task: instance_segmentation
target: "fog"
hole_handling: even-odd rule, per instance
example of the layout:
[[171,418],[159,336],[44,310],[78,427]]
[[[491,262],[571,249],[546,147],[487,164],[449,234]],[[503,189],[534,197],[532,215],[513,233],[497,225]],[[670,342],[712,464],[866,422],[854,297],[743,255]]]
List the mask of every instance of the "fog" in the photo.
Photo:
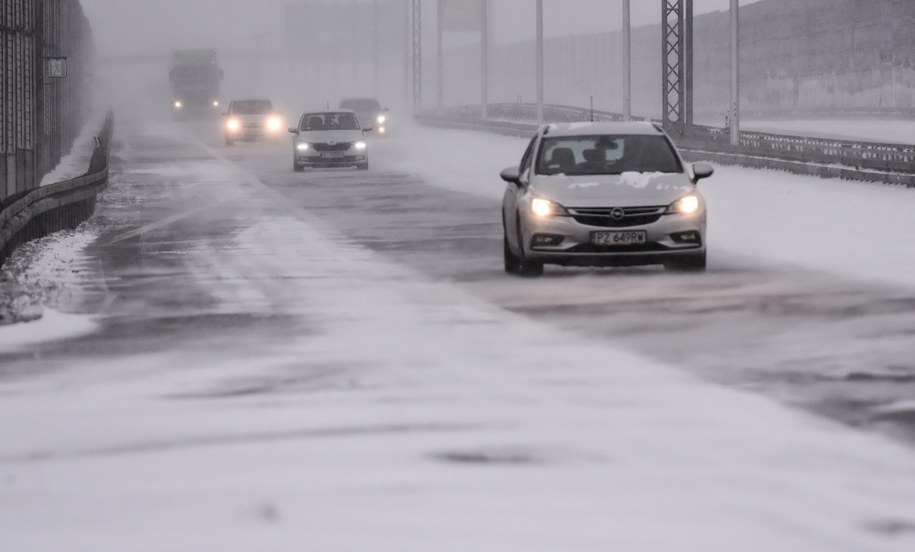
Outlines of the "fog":
[[[339,21],[324,20],[296,33],[285,16],[287,6],[306,2],[283,0],[83,0],[92,24],[101,64],[99,75],[102,102],[126,107],[128,116],[169,105],[166,74],[169,51],[186,48],[218,48],[225,73],[221,100],[237,96],[270,96],[291,111],[335,101],[347,95],[374,95],[387,105],[403,109],[409,102],[407,1],[399,0],[378,0],[377,11],[369,0],[339,0],[335,3],[344,15]],[[620,30],[621,1],[617,0],[545,0],[545,32],[549,38]],[[531,0],[493,0],[491,4],[491,33],[496,46],[533,39],[535,32],[535,3]],[[435,99],[435,2],[424,3],[424,82],[426,105]],[[448,68],[446,103],[455,103],[477,98],[480,85],[477,73],[468,79]],[[633,1],[633,25],[657,25],[660,18],[660,1]],[[477,33],[449,32],[444,39],[446,53],[478,45]],[[336,47],[327,55],[314,51],[308,42],[317,27]],[[729,0],[695,0],[696,14],[727,9]],[[532,95],[526,82],[492,101],[505,101]],[[377,56],[380,76],[375,77],[374,31],[370,17],[379,13],[379,52]],[[615,99],[598,98],[604,108],[614,107]],[[654,98],[658,94],[646,89],[639,95]],[[557,103],[564,98],[550,98]]]

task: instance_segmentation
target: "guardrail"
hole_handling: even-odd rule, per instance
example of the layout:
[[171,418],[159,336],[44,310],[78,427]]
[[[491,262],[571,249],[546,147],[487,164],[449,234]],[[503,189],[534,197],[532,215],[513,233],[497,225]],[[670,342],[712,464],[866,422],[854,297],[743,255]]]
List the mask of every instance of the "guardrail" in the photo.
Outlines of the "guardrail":
[[113,117],[110,113],[106,118],[96,142],[87,173],[80,177],[41,187],[16,198],[8,198],[5,205],[0,206],[0,266],[16,247],[26,242],[46,236],[57,231],[74,228],[92,216],[95,210],[97,196],[107,188],[109,172],[108,162],[113,125]]
[[[741,132],[740,146],[731,146],[727,130],[704,126],[695,126],[685,137],[673,136],[678,146],[688,158],[707,160],[720,163],[787,171],[792,173],[870,182],[879,182],[915,188],[915,145],[842,140],[746,131]],[[537,130],[537,107],[533,104],[494,104],[489,106],[487,119],[482,119],[480,107],[461,107],[419,114],[416,118],[419,123],[454,128],[481,130],[516,136],[529,136]],[[545,105],[544,120],[553,123],[589,121],[621,121],[623,116],[616,113],[556,105]]]

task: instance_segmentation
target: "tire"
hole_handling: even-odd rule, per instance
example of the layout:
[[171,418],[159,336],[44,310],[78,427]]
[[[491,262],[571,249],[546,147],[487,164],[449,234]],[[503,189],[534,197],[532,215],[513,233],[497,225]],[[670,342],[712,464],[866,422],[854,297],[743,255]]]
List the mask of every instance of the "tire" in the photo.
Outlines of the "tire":
[[665,270],[672,272],[688,273],[686,272],[696,273],[705,272],[707,267],[707,254],[704,252],[699,254],[677,257],[664,262]]
[[508,240],[507,233],[503,230],[503,247],[504,269],[507,274],[517,275],[519,271],[519,261],[518,259],[511,250]]
[[227,137],[226,137],[225,141],[225,145],[228,147],[232,147],[235,145],[235,141]]
[[366,163],[357,165],[357,169],[361,171],[365,171],[369,170],[369,164],[367,161]]
[[520,213],[518,216],[517,229],[517,233],[519,244],[520,255],[517,259],[517,274],[524,277],[534,278],[542,276],[544,273],[544,264],[541,262],[527,260],[524,251],[524,246],[520,224]]
[[295,172],[299,173],[304,172],[305,168],[301,165],[294,161],[293,163],[293,167],[294,171]]

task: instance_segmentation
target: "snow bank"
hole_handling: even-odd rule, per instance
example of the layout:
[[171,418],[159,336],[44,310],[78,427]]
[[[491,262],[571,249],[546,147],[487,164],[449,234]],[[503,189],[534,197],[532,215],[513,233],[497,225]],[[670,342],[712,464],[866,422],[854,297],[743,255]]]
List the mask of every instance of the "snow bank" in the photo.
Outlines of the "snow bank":
[[69,153],[61,159],[57,166],[42,178],[41,187],[85,175],[88,170],[95,144],[95,140],[104,122],[104,116],[94,116],[89,118],[89,122],[85,125],[75,140]]
[[42,317],[37,321],[6,326],[0,326],[0,352],[7,352],[42,343],[73,338],[92,333],[97,327],[96,323],[88,316],[65,314],[52,309],[44,308]]
[[77,303],[79,286],[88,271],[86,266],[87,260],[83,253],[84,249],[96,239],[98,233],[84,226],[75,231],[63,231],[22,246],[8,262],[7,268],[14,278],[11,292],[24,295],[21,300],[17,300],[12,318],[29,321],[11,325],[0,325],[0,353],[23,348],[44,342],[67,339],[92,332],[95,328],[94,322],[85,317],[57,312],[70,308]]

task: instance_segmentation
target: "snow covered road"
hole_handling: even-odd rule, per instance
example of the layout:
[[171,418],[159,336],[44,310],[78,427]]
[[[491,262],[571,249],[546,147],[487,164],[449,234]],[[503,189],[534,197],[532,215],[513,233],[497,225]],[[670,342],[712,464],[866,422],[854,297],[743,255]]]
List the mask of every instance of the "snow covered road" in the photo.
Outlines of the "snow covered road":
[[[874,219],[906,231],[915,193],[728,168],[705,190],[713,207],[713,267],[707,275],[673,276],[651,269],[617,271],[555,270],[539,281],[512,280],[501,274],[497,171],[518,158],[524,141],[423,128],[372,144],[374,170],[291,173],[287,145],[217,146],[218,136],[191,126],[133,127],[122,131],[117,175],[98,215],[99,238],[82,253],[69,311],[89,315],[98,329],[87,337],[15,347],[0,343],[0,551],[247,550],[656,550],[904,551],[915,547],[915,451],[890,439],[915,437],[909,399],[914,395],[915,278],[892,247],[868,251],[872,263],[832,263],[835,251],[796,233],[809,224],[804,207],[824,203],[835,212],[873,200],[882,210]],[[839,215],[825,234],[866,243],[876,232],[868,224],[855,236]],[[856,430],[784,403],[869,429]]]

